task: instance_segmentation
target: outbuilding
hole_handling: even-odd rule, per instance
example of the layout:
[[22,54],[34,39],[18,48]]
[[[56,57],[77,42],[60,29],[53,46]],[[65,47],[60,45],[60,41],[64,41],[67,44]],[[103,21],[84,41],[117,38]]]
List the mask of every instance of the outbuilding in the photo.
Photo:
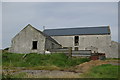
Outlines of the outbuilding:
[[64,48],[62,49],[70,47],[72,48],[72,50],[76,51],[83,50],[81,51],[87,50],[91,50],[93,54],[94,53],[105,53],[106,57],[109,58],[118,58],[118,43],[113,41],[111,41],[111,34],[110,27],[108,26],[89,27],[85,27],[71,28],[51,29],[45,29],[43,32],[35,28],[29,24],[25,27],[25,28],[18,33],[12,40],[12,43],[10,48],[9,49],[10,52],[15,53],[46,53],[44,52],[50,53],[50,52],[52,49],[59,50],[62,48]]
[[83,27],[73,28],[69,28],[53,29],[46,29],[45,28],[44,33],[50,36],[60,44],[61,44],[63,48],[70,47],[72,47],[72,50],[78,51],[79,50],[91,50],[93,54],[94,53],[105,53],[106,55],[106,57],[113,58],[117,58],[118,56],[118,44],[114,43],[116,42],[111,41],[111,34],[110,27],[108,26],[98,26],[96,27]]
[[29,24],[25,27],[25,28],[18,33],[12,40],[12,44],[9,50],[10,52],[17,53],[45,53],[45,51],[49,51],[51,49],[61,48],[61,45],[59,43],[49,36],[45,34],[39,30],[33,27]]

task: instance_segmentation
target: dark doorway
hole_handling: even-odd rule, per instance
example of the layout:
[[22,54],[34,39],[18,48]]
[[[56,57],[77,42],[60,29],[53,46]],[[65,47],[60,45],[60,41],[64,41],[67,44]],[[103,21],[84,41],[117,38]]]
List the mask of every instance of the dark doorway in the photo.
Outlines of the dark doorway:
[[79,36],[75,36],[74,39],[75,46],[78,46],[79,44]]
[[37,49],[37,41],[33,41],[32,44],[33,48],[32,46],[32,49]]

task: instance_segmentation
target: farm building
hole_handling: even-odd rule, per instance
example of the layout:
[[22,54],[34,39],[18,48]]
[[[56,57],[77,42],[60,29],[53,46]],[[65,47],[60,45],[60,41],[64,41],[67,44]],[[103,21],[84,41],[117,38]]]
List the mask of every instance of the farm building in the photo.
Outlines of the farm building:
[[38,53],[44,53],[46,51],[50,51],[52,49],[58,49],[63,48],[72,47],[72,50],[78,51],[79,50],[91,50],[93,54],[94,53],[105,53],[106,55],[106,57],[113,58],[119,57],[118,56],[118,44],[113,41],[111,41],[111,36],[110,27],[108,26],[90,27],[76,28],[72,28],[54,29],[46,29],[42,32],[36,29],[29,24],[12,39],[12,44],[10,49],[9,50],[10,52],[19,53],[29,53],[33,52]]
[[42,32],[33,27],[29,24],[25,27],[25,28],[18,33],[12,40],[12,44],[10,49],[9,50],[10,52],[17,53],[44,53],[45,50],[48,50],[57,48],[61,48],[61,45],[59,43],[49,36],[46,35]]

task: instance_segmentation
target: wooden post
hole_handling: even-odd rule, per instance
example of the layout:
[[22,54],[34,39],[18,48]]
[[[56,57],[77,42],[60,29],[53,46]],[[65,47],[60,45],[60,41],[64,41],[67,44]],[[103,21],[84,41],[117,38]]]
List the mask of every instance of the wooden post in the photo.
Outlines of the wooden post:
[[72,47],[67,48],[69,49],[69,53],[68,51],[69,54],[68,57],[71,58],[72,56]]

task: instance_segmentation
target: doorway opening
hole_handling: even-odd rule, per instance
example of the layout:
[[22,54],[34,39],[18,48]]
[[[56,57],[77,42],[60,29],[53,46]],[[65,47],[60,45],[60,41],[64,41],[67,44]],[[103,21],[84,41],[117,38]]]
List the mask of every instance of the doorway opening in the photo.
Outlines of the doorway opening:
[[32,49],[37,49],[37,41],[33,41],[32,44]]
[[79,36],[75,36],[74,38],[74,42],[75,46],[78,46],[79,44]]

